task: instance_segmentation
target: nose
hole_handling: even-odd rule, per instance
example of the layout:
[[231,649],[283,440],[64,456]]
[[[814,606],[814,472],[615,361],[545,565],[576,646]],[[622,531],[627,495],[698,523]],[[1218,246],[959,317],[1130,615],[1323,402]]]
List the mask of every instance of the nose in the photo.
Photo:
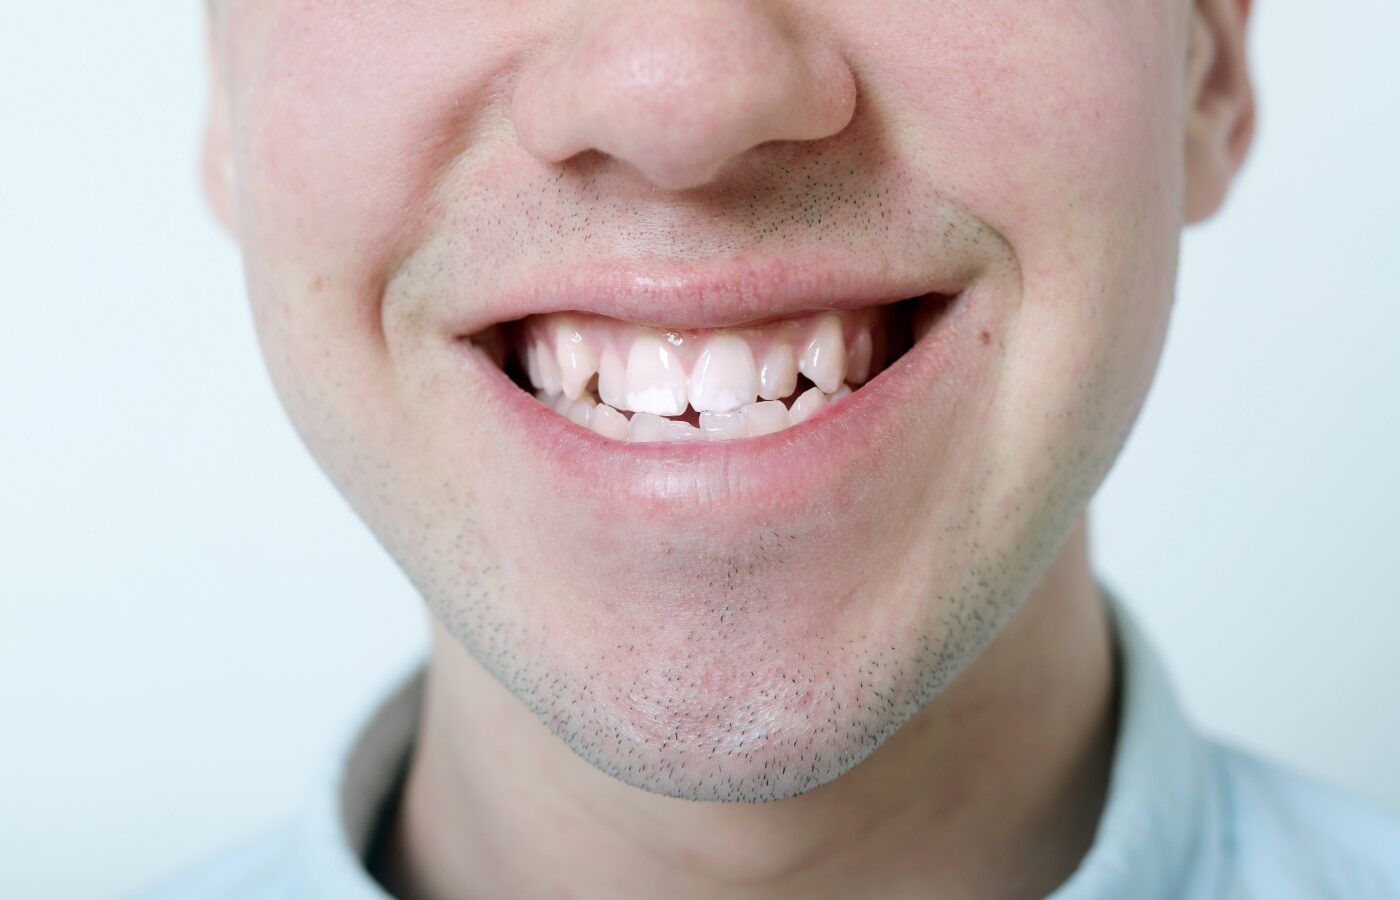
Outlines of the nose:
[[857,90],[854,75],[832,41],[811,29],[798,28],[761,0],[610,0],[579,11],[580,24],[522,71],[512,98],[512,118],[521,144],[542,160],[557,164],[590,149],[627,163],[658,188],[677,191],[703,186],[717,178],[727,163],[760,144],[773,141],[815,141],[841,132],[854,116]]

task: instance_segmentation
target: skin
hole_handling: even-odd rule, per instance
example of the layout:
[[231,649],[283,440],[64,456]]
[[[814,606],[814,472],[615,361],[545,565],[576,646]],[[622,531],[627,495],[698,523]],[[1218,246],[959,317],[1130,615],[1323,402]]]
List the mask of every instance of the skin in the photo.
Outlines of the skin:
[[[1242,49],[1248,0],[893,3],[540,1],[488,5],[427,0],[226,0],[211,5],[212,98],[204,172],[211,204],[241,245],[258,333],[280,397],[311,452],[425,597],[433,634],[425,708],[406,786],[371,868],[397,896],[1041,896],[1065,880],[1090,844],[1103,800],[1115,722],[1115,680],[1109,626],[1090,571],[1084,512],[1135,421],[1156,366],[1173,297],[1180,229],[1218,208],[1251,140],[1254,107]],[[464,366],[447,322],[541,267],[611,260],[776,258],[819,249],[836,260],[879,252],[907,268],[937,255],[966,269],[970,297],[943,373],[899,396],[901,423],[868,471],[775,499],[682,467],[623,501],[523,447],[476,365]]]

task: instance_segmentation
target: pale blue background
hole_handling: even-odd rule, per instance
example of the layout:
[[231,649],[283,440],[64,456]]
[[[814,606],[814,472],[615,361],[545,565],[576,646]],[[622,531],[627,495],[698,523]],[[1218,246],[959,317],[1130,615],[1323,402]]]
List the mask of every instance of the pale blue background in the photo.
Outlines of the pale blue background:
[[[282,416],[257,356],[234,251],[207,219],[197,192],[195,157],[204,83],[198,3],[33,1],[0,12],[0,384],[0,709],[0,897],[102,898],[143,883],[290,813],[331,738],[365,696],[420,649],[423,631],[413,592],[305,455]],[[1400,288],[1400,2],[1355,0],[1344,5],[1258,2],[1253,46],[1264,102],[1257,150],[1223,217],[1187,238],[1179,306],[1162,371],[1138,429],[1097,504],[1094,537],[1101,568],[1161,646],[1190,710],[1212,730],[1400,808],[1400,558]]]

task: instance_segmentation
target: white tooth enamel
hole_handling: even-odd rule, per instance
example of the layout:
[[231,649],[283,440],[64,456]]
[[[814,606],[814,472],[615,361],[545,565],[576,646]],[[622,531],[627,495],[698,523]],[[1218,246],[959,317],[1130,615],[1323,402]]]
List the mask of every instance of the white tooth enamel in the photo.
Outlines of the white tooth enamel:
[[740,410],[731,412],[702,412],[699,417],[699,427],[707,439],[714,440],[744,439],[747,435],[744,412]]
[[548,405],[556,412],[561,415],[567,416],[573,402],[565,395],[561,393],[551,394],[548,401]]
[[631,442],[653,442],[666,440],[667,427],[670,421],[662,416],[646,413],[635,413],[630,420],[627,440]]
[[627,361],[625,407],[635,412],[650,413],[660,416],[679,415],[685,412],[687,405],[687,379],[672,348],[656,337],[646,336],[633,341]]
[[672,441],[696,441],[705,439],[705,434],[698,428],[682,421],[667,420],[666,435],[665,440]]
[[618,355],[610,349],[603,352],[599,365],[598,394],[603,402],[615,408],[620,408],[626,406],[626,367]]
[[538,357],[534,344],[529,344],[524,351],[524,364],[527,376],[531,384],[537,390],[537,395],[544,392],[544,387],[540,372]]
[[709,339],[704,345],[688,381],[689,406],[700,412],[723,412],[734,411],[756,400],[759,388],[759,378],[752,354],[746,341],[734,335],[722,334]]
[[557,359],[554,353],[541,340],[534,343],[533,351],[540,378],[539,386],[551,394],[559,394],[562,390],[562,380]]
[[794,401],[789,411],[790,424],[795,425],[809,418],[827,404],[828,398],[819,388],[813,387],[802,394]]
[[746,432],[749,437],[757,437],[785,429],[790,423],[788,411],[781,401],[773,400],[751,404],[743,408],[746,426]]
[[803,351],[798,363],[799,371],[825,392],[833,392],[841,385],[846,366],[845,351],[841,320],[832,314],[823,318]]
[[628,440],[629,426],[628,419],[610,405],[600,404],[593,409],[589,425],[594,432],[604,437],[615,440],[624,441]]
[[861,384],[868,380],[873,356],[873,342],[871,332],[865,328],[861,328],[858,333],[849,352],[847,361],[846,382]]
[[570,421],[584,428],[588,428],[596,403],[587,397],[572,402],[566,414]]
[[562,390],[573,400],[578,400],[582,395],[589,381],[598,370],[599,361],[596,353],[585,341],[583,336],[571,322],[563,319],[554,326],[555,342],[554,350],[561,375]]
[[852,390],[849,385],[843,384],[839,389],[829,395],[828,399],[828,403],[833,403],[851,394]]
[[795,389],[798,375],[796,359],[792,349],[787,343],[775,342],[766,353],[759,372],[759,396],[764,400],[778,400],[791,394]]

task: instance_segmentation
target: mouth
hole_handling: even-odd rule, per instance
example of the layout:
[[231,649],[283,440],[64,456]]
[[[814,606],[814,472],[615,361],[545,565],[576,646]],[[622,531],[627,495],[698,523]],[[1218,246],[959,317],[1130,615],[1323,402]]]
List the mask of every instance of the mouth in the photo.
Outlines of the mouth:
[[859,395],[886,370],[896,364],[937,326],[957,297],[951,294],[930,293],[881,305],[823,309],[718,328],[659,327],[576,310],[547,311],[491,326],[465,339],[511,379],[513,385],[555,414],[558,426],[573,425],[607,441],[631,443],[735,442],[755,439],[838,415],[851,397]]

